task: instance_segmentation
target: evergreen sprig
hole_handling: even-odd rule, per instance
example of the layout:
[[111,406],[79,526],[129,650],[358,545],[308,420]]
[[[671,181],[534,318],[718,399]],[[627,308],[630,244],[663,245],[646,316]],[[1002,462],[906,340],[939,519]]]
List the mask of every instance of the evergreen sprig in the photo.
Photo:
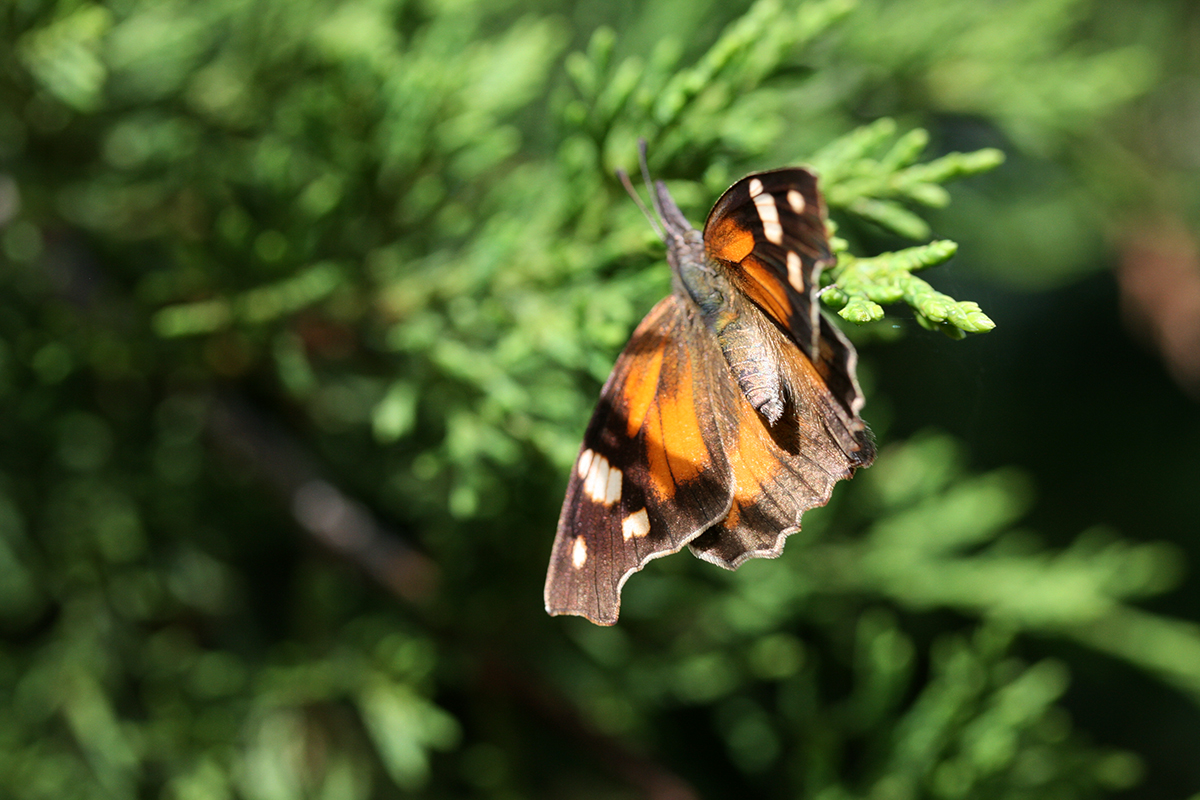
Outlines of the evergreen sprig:
[[831,307],[840,307],[839,315],[846,320],[857,323],[876,322],[884,317],[882,305],[903,301],[912,308],[919,323],[930,330],[939,330],[955,339],[967,334],[991,331],[996,325],[973,301],[958,301],[936,290],[927,282],[913,275],[914,271],[946,262],[957,252],[957,244],[947,240],[938,240],[928,244],[867,258],[858,258],[845,252],[840,253],[838,266],[831,271],[836,275],[836,283],[830,283],[822,292],[822,299]]
[[[885,118],[847,134],[819,151],[811,161],[820,174],[829,206],[868,220],[896,234],[913,239],[927,238],[931,230],[925,221],[902,205],[902,201],[933,207],[943,207],[951,200],[942,183],[988,171],[1003,162],[1001,151],[985,149],[969,153],[951,153],[928,162],[916,162],[929,142],[928,132],[917,128],[895,138],[895,122]],[[840,262],[824,276],[829,282],[821,297],[847,321],[858,323],[876,322],[884,317],[882,305],[903,301],[912,308],[920,325],[931,330],[939,330],[954,338],[992,330],[996,324],[973,301],[956,301],[915,276],[911,272],[947,262],[957,251],[956,243],[944,240],[865,258],[852,255],[845,240],[834,239]]]

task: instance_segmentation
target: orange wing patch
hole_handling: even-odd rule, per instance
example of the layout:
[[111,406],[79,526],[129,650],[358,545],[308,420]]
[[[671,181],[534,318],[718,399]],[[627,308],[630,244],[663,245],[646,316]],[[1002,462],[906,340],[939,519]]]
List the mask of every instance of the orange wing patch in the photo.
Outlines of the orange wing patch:
[[652,489],[660,500],[667,501],[674,497],[676,485],[694,480],[712,466],[696,412],[692,371],[694,366],[685,351],[679,351],[680,363],[675,365],[675,380],[673,385],[660,390],[646,417],[643,428]]
[[657,348],[646,354],[641,354],[632,360],[628,373],[628,377],[622,391],[627,417],[627,434],[630,439],[635,438],[641,429],[647,414],[655,400],[664,352],[662,348]]
[[706,231],[705,242],[707,251],[714,257],[734,263],[740,262],[754,250],[755,242],[752,231],[740,225],[731,218],[724,218]]
[[739,288],[757,305],[786,330],[790,330],[794,311],[793,303],[789,298],[785,284],[775,276],[774,271],[756,257],[748,257],[740,263],[741,275],[736,272],[732,274]]
[[747,402],[739,402],[739,423],[736,429],[737,444],[729,454],[735,489],[732,510],[724,523],[726,527],[735,528],[740,518],[739,508],[753,505],[762,493],[763,484],[772,479],[780,467],[780,456],[776,451],[773,440],[767,434],[762,423]]

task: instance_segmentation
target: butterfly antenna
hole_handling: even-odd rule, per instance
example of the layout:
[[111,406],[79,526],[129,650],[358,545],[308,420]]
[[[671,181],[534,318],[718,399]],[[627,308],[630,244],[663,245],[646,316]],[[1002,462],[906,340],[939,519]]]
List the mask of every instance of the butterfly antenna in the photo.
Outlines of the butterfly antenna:
[[663,218],[662,209],[658,199],[658,193],[651,179],[648,167],[647,156],[647,144],[645,138],[639,138],[639,164],[644,183],[650,196],[655,212],[661,221]]
[[[652,215],[637,193],[628,175],[624,170],[618,169],[617,174],[630,196],[646,218],[657,235],[661,240],[665,241],[665,235],[662,226],[656,216]],[[657,203],[655,203],[655,213],[658,213]],[[653,201],[653,192],[651,192],[652,203]]]

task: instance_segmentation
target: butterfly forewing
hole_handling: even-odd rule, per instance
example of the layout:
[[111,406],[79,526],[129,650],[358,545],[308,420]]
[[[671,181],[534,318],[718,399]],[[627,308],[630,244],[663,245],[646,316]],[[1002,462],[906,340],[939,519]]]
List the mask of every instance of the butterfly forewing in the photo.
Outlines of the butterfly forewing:
[[695,320],[678,297],[670,296],[659,303],[637,328],[602,391],[600,401],[585,434],[583,447],[572,471],[554,545],[545,591],[546,608],[552,614],[578,614],[602,625],[616,622],[621,588],[626,578],[653,557],[674,552],[728,513],[730,498],[729,464],[717,422],[721,411],[715,404],[728,369],[702,325]]
[[801,380],[797,385],[822,403],[832,398],[838,407],[824,416],[829,434],[857,465],[869,464],[873,456],[864,424],[859,416],[864,401],[856,377],[857,353],[843,334],[821,314],[817,296],[821,270],[835,262],[828,242],[825,202],[817,187],[816,174],[800,167],[751,174],[734,184],[719,199],[707,218],[704,237],[707,252],[725,267],[731,280],[766,315],[788,333],[816,369],[819,381]]
[[789,168],[749,175],[730,187],[715,204],[705,224],[704,239],[709,255],[723,263],[732,281],[757,305],[788,332],[809,356],[815,351],[819,316],[816,300],[820,270],[832,260],[826,232],[824,202],[817,188],[816,176],[807,169]]

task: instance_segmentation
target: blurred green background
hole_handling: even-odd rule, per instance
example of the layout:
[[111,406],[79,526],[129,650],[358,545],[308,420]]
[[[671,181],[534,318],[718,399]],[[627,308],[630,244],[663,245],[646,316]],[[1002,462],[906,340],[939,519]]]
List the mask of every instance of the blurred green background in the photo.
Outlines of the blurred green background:
[[[1200,12],[1188,0],[823,0],[810,2],[415,0],[8,0],[0,12],[0,795],[17,798],[650,798],[1186,797],[1200,792],[1200,255]],[[670,286],[662,247],[612,175],[635,166],[637,137],[648,139],[651,167],[697,224],[723,188],[749,170],[808,162],[821,166],[846,264],[932,240],[956,240],[958,255],[920,275],[941,293],[981,306],[997,330],[953,340],[954,325],[898,302],[879,323],[841,325],[857,341],[879,460],[807,517],[781,558],[725,572],[684,553],[657,561],[627,583],[621,623],[610,630],[543,614],[542,582],[566,477],[599,387],[634,324]]]

